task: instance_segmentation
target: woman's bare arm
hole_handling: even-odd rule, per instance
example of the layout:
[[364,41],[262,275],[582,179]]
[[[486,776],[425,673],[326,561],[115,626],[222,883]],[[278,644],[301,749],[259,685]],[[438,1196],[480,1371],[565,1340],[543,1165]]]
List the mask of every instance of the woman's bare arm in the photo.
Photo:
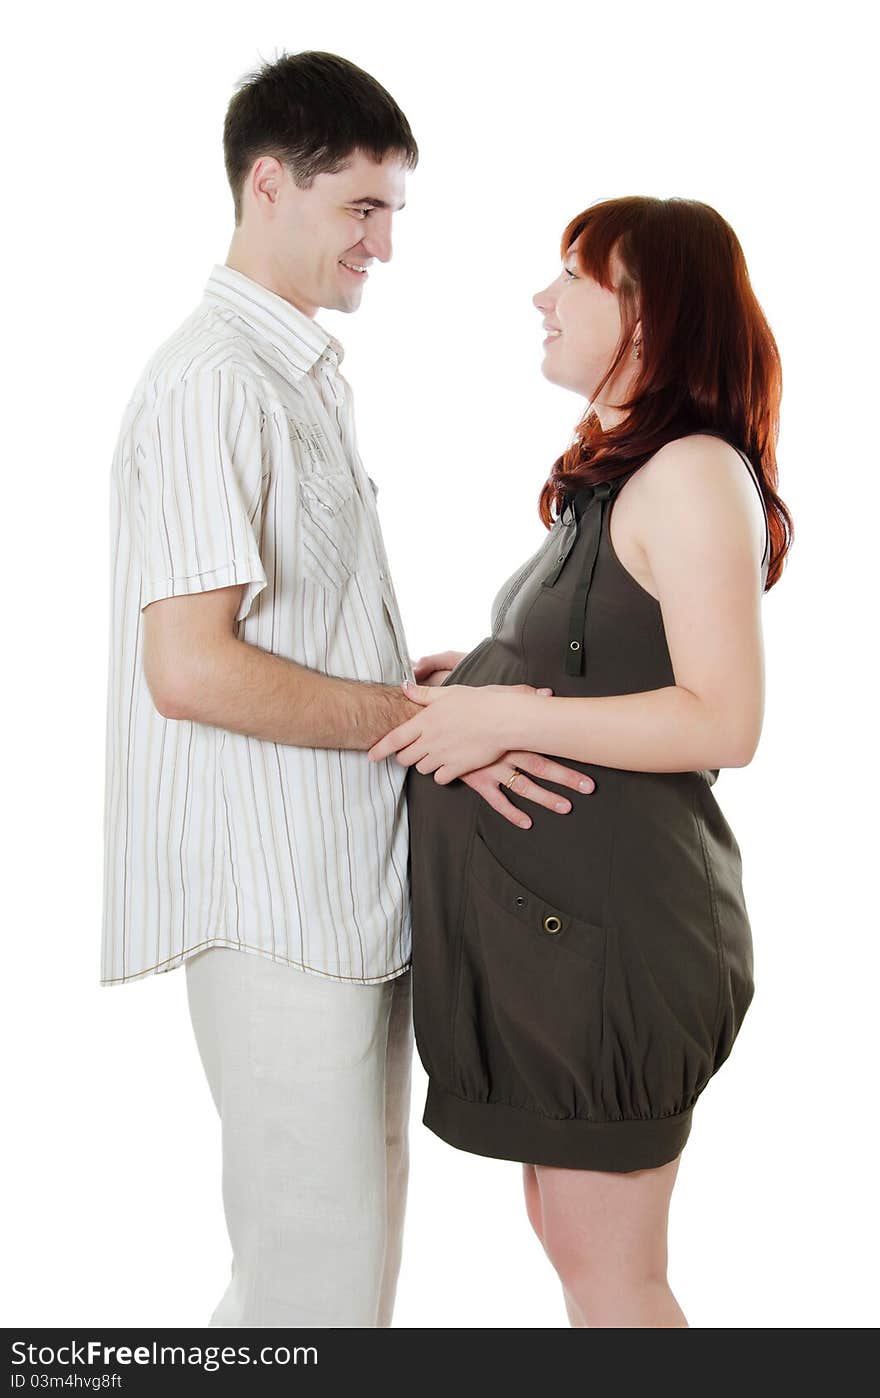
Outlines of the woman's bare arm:
[[498,708],[502,736],[508,745],[628,770],[673,771],[747,765],[757,748],[763,719],[764,691],[760,561],[764,539],[764,521],[757,490],[737,452],[718,438],[696,435],[667,444],[641,469],[637,529],[659,599],[676,684],[661,689],[622,696],[544,699],[526,695]]

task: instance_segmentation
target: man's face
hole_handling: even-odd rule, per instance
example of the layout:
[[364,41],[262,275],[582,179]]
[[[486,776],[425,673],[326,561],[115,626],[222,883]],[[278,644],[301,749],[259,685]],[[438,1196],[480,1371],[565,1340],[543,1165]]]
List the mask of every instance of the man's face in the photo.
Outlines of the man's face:
[[374,261],[387,262],[392,257],[392,218],[404,204],[406,168],[400,155],[392,152],[380,164],[356,149],[342,171],[317,175],[309,189],[298,188],[289,172],[271,156],[257,162],[249,180],[249,193],[254,196],[254,206],[247,212],[259,219],[260,240],[269,264],[274,288],[310,317],[321,307],[350,313],[359,307],[368,274],[366,270]]

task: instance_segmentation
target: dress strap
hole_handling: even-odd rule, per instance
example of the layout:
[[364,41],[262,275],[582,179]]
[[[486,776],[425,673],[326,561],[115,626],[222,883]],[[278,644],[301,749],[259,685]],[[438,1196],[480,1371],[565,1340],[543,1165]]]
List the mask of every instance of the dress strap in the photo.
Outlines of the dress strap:
[[578,512],[576,532],[585,535],[587,541],[583,569],[572,596],[564,663],[565,673],[570,676],[583,674],[587,605],[603,530],[607,503],[621,482],[613,481],[584,487],[575,497],[578,503],[583,499],[583,510]]
[[549,588],[554,586],[578,536],[577,517],[574,505],[575,494],[567,493],[564,499],[564,503],[556,522],[568,531],[566,540],[560,543],[560,551],[554,560],[552,567],[542,580],[542,585]]

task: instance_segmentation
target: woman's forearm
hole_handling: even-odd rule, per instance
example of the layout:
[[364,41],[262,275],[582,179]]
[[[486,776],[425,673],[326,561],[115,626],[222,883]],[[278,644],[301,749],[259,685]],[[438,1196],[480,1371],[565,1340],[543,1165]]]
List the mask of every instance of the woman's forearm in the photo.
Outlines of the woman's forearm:
[[503,740],[510,749],[527,750],[626,770],[656,772],[688,771],[747,765],[755,751],[746,736],[734,732],[729,714],[718,715],[696,694],[678,685],[655,690],[617,696],[583,698],[516,696],[517,702],[504,706]]

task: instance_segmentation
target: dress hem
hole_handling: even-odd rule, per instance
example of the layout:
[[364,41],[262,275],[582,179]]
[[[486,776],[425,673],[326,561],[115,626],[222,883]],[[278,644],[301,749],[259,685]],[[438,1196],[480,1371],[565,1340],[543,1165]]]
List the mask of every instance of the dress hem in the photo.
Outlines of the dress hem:
[[422,1122],[428,1129],[455,1148],[479,1155],[531,1164],[624,1173],[661,1166],[678,1157],[690,1134],[693,1106],[671,1117],[600,1122],[578,1118],[556,1119],[500,1103],[462,1100],[430,1082]]

